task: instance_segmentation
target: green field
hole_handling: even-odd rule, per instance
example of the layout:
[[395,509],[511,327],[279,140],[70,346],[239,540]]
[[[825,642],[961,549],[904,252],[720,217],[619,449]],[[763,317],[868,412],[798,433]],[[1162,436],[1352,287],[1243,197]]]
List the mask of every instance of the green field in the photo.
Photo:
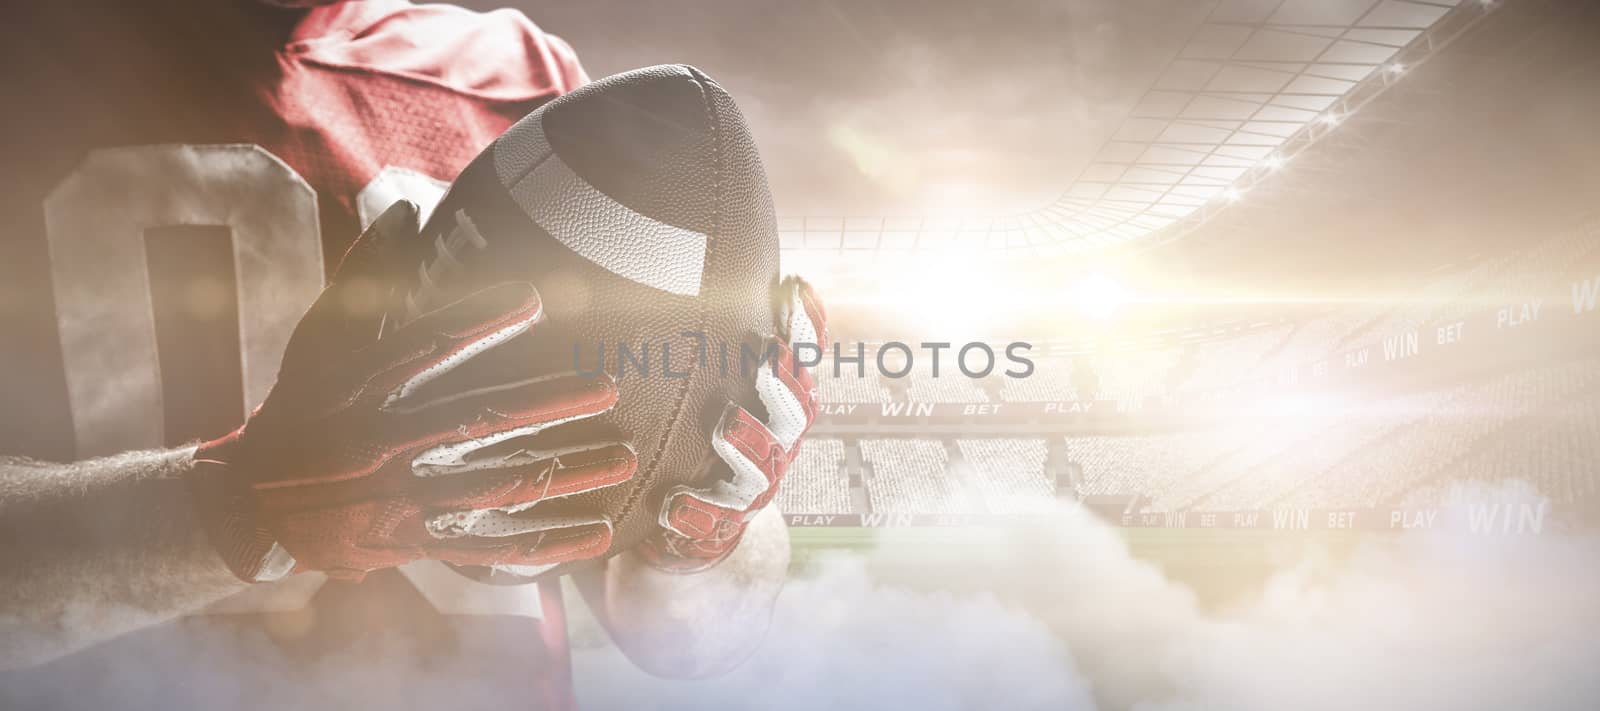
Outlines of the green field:
[[[1058,537],[1042,550],[1030,550],[1030,532],[1022,530],[924,527],[891,528],[791,527],[794,575],[806,575],[831,554],[857,554],[867,558],[872,575],[880,581],[920,588],[947,590],[980,590],[990,586],[989,573],[1011,575],[1033,568],[1043,576],[1051,566],[1073,565],[1075,561],[1106,554],[1106,541],[1090,534],[1080,545],[1069,536]],[[1291,532],[1254,529],[1111,528],[1133,558],[1155,566],[1169,578],[1191,587],[1204,604],[1224,604],[1256,589],[1273,574],[1310,560],[1337,561],[1345,559],[1365,540],[1392,535],[1384,532],[1322,531]]]

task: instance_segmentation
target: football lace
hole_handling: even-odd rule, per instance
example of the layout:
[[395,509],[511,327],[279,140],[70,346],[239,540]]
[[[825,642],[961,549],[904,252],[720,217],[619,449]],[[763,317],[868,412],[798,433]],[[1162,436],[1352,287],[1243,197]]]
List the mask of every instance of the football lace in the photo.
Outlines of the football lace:
[[468,247],[479,250],[487,248],[487,242],[463,210],[459,208],[455,213],[455,227],[447,234],[438,234],[433,243],[433,256],[419,264],[417,286],[405,295],[405,320],[409,322],[428,310],[442,305],[441,284],[446,283],[450,276],[463,268],[461,255]]

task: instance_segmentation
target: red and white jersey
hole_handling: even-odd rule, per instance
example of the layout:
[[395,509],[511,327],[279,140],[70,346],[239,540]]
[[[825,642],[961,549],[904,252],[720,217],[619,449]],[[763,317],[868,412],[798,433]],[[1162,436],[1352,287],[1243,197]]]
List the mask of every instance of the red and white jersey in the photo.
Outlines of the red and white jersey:
[[[236,427],[273,381],[283,341],[363,223],[401,196],[430,207],[454,175],[493,138],[535,106],[587,81],[570,47],[512,10],[480,14],[448,6],[375,0],[337,4],[291,15],[234,2],[192,3],[234,9],[220,17],[119,3],[96,14],[73,2],[67,16],[12,23],[25,55],[7,64],[28,69],[8,104],[3,190],[6,244],[5,371],[0,378],[6,410],[0,417],[0,452],[58,460],[176,444],[216,436]],[[187,348],[211,348],[205,363],[189,364],[179,357]],[[237,355],[232,374],[177,372],[220,367]],[[238,354],[226,353],[220,330],[231,330]]]
[[[570,47],[514,10],[477,13],[450,6],[374,0],[292,11],[230,0],[125,2],[30,3],[9,10],[0,48],[10,75],[4,89],[7,127],[0,134],[0,232],[0,454],[63,461],[130,450],[173,446],[226,433],[266,396],[290,332],[360,228],[398,197],[430,207],[461,168],[518,117],[588,80]],[[379,573],[360,586],[320,586],[315,577],[281,594],[249,591],[286,616],[313,614],[322,640],[341,632],[368,636],[386,611],[430,630],[418,639],[456,639],[449,626],[415,620],[416,610],[454,611],[477,594],[454,588],[465,580],[443,570],[437,589],[408,585],[398,572]],[[78,656],[103,657],[120,666],[154,663],[137,641],[122,640]],[[489,612],[538,615],[537,591],[529,587],[491,599]],[[172,630],[136,634],[172,645],[216,633],[191,620]],[[361,623],[298,611],[314,595],[363,614]],[[538,628],[508,632],[499,621],[497,633],[535,648]],[[51,667],[71,678],[72,657]],[[170,705],[174,697],[156,695],[149,705]],[[522,685],[539,675],[517,668]],[[110,686],[100,677],[78,691]]]

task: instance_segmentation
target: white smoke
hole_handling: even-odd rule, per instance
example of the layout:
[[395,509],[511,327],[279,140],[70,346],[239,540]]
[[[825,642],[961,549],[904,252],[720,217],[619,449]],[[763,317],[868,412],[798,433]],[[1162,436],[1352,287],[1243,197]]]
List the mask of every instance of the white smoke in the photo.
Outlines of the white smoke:
[[[1141,709],[1418,709],[1600,709],[1600,568],[1600,537],[1548,530],[1537,536],[1485,536],[1455,530],[1367,536],[1351,550],[1304,555],[1222,610],[1201,605],[1191,589],[1131,554],[1120,533],[1068,509],[1046,530],[973,532],[973,539],[942,557],[946,565],[927,565],[927,541],[906,542],[892,532],[868,554],[838,554],[818,561],[813,574],[792,582],[781,596],[771,633],[757,656],[729,676],[704,682],[668,682],[645,677],[609,647],[578,652],[579,700],[591,708],[686,709],[726,708]],[[1486,496],[1498,502],[1528,490],[1512,487]]]
[[[1295,551],[1294,559],[1273,562],[1277,571],[1221,606],[1131,553],[1122,532],[1102,525],[1075,509],[1063,509],[1050,526],[1024,530],[951,530],[933,550],[926,530],[887,530],[871,551],[823,555],[783,590],[769,635],[757,656],[728,676],[695,683],[647,677],[577,619],[575,664],[580,702],[585,709],[1125,709],[1600,709],[1600,535],[1544,529],[1543,535],[1480,535],[1460,529],[1365,535],[1353,546],[1310,547],[1265,530],[1245,545]],[[137,633],[81,655],[76,664],[0,674],[0,708],[169,708],[174,697],[192,708],[499,708],[520,706],[533,692],[533,656],[506,657],[507,644],[530,631],[487,617],[445,650],[412,648],[403,638],[382,636],[307,665],[295,649],[269,640],[339,621],[289,617],[275,635],[254,627],[205,626],[186,635],[167,628]],[[1526,485],[1451,492],[1446,501],[1529,504],[1538,493]],[[1188,566],[1184,581],[1212,561],[1187,545],[1196,531],[1167,531],[1165,560]],[[1240,570],[1223,566],[1212,582],[1239,579]]]

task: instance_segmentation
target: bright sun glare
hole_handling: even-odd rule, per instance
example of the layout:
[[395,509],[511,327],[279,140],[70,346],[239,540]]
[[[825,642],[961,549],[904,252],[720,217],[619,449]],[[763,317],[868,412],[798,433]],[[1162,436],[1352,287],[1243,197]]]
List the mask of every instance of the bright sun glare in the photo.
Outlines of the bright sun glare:
[[1077,283],[1074,293],[1075,306],[1086,316],[1098,320],[1110,319],[1128,300],[1128,295],[1121,284],[1107,275],[1096,273],[1085,277]]

